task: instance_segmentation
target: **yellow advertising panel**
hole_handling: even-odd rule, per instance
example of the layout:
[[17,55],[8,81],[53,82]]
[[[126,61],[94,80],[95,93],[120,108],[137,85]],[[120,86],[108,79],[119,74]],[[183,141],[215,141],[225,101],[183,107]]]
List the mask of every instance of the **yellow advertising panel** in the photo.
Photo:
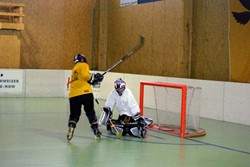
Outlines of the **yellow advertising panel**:
[[231,67],[231,81],[240,82],[246,82],[250,83],[250,0],[230,0],[230,45]]

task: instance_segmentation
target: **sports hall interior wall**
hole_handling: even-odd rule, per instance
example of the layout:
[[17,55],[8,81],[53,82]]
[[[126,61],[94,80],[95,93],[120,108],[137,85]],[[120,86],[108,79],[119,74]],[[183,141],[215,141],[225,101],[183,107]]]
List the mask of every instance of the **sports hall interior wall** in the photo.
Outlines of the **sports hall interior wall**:
[[[100,70],[104,70],[116,62],[123,55],[136,44],[139,38],[139,34],[145,36],[145,46],[135,54],[132,58],[128,59],[114,70],[117,72],[121,71],[129,73],[155,75],[165,76],[188,77],[189,75],[189,65],[190,55],[183,46],[187,41],[184,24],[185,19],[184,14],[184,5],[183,1],[162,1],[121,8],[119,6],[119,1],[110,0],[108,4],[102,4],[98,13],[100,19],[99,31],[103,32],[107,32],[108,35],[99,35],[99,41],[106,41],[106,45],[99,45],[106,47],[106,50],[101,48],[104,52],[99,52],[99,59],[98,60],[106,60],[107,67],[100,65],[104,61],[98,61],[100,63],[96,65],[103,68],[97,68]],[[193,14],[190,9],[189,14]]]
[[219,80],[226,81],[230,80],[229,68],[230,70],[229,58],[230,52],[229,54],[228,28],[229,24],[228,15],[228,0],[219,0],[221,1],[213,0],[204,0],[200,1],[198,0],[194,0],[193,24],[192,49],[192,67],[191,74],[194,78],[205,79]]
[[[84,53],[87,55],[91,55],[91,23],[93,4],[92,0],[83,0],[85,1],[77,0],[72,1],[62,0],[1,0],[1,2],[16,3],[21,3],[25,4],[24,11],[24,30],[20,32],[20,41],[21,45],[20,50],[20,55],[14,57],[15,59],[19,57],[20,62],[18,67],[12,67],[13,61],[6,61],[0,68],[40,69],[71,69],[73,65],[72,59],[74,54],[79,53]],[[4,57],[12,57],[13,55],[5,53]],[[3,45],[16,45],[14,44],[4,43]],[[4,30],[11,32],[14,30]]]
[[[21,33],[20,31],[16,31],[2,30],[0,29],[0,68],[20,68],[20,44],[21,46],[20,41]],[[13,55],[17,55],[18,56],[13,56]]]
[[[73,65],[72,60],[73,55],[77,53],[82,53],[86,54],[92,70],[105,70],[118,60],[132,47],[137,43],[139,35],[145,36],[145,46],[134,55],[113,70],[115,72],[186,78],[225,81],[230,81],[230,66],[228,34],[228,0],[174,0],[163,0],[155,2],[125,7],[119,7],[119,0],[109,0],[105,1],[99,0],[74,0],[74,2],[63,0],[1,0],[1,2],[25,3],[24,29],[17,38],[20,42],[20,56],[10,59],[4,55],[0,54],[5,62],[0,64],[0,68],[43,69],[71,69]],[[20,61],[19,66],[13,66],[13,62],[17,62]],[[233,80],[237,82],[250,82],[247,80]],[[1,42],[3,46],[11,44]]]

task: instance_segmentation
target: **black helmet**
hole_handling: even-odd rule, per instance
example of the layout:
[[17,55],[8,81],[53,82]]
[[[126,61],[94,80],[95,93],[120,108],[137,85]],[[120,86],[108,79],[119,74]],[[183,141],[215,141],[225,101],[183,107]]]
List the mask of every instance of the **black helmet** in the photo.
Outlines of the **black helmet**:
[[114,87],[118,94],[121,96],[123,92],[126,88],[126,82],[124,81],[120,78],[118,79],[114,82]]
[[75,64],[79,62],[85,62],[86,64],[87,61],[86,56],[82,54],[77,54],[75,55],[73,60]]

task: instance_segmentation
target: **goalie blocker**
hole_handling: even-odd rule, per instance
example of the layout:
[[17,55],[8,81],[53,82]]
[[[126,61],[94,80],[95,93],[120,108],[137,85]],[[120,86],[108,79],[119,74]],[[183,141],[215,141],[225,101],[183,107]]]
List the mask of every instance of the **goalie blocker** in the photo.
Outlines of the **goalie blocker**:
[[153,122],[153,120],[149,118],[141,117],[139,114],[139,113],[132,117],[131,116],[123,115],[119,116],[117,120],[113,119],[112,118],[112,113],[111,109],[107,107],[103,107],[103,110],[101,116],[99,120],[99,124],[108,126],[107,127],[107,130],[111,131],[111,133],[116,134],[116,130],[115,132],[114,128],[111,128],[111,124],[109,121],[110,118],[112,122],[115,125],[116,129],[123,131],[122,135],[124,136],[128,134],[128,135],[136,137],[145,138],[147,135],[147,127],[151,125]]

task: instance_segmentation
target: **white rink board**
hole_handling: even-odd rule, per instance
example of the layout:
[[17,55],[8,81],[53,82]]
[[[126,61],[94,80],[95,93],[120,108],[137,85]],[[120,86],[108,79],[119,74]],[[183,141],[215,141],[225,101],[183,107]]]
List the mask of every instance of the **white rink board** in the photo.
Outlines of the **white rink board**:
[[[230,122],[248,125],[250,125],[250,84],[242,83],[224,82],[216,81],[200,80],[177,78],[130,74],[122,73],[116,73],[108,72],[104,77],[104,79],[99,88],[93,88],[94,97],[96,98],[105,100],[112,89],[114,85],[114,81],[118,78],[122,78],[126,81],[127,85],[132,91],[138,103],[139,101],[140,81],[147,81],[164,82],[182,84],[186,84],[190,86],[198,87],[202,87],[201,102],[201,117]],[[14,78],[19,78],[21,85],[18,89],[12,89],[11,92],[6,91],[4,92],[0,92],[0,97],[62,97],[67,98],[68,94],[67,86],[68,78],[71,74],[71,70],[25,70],[7,69],[8,73],[13,74]],[[152,88],[145,86],[145,94],[147,98],[143,100],[146,107],[154,108],[154,94]],[[95,73],[98,71],[91,71],[91,73]]]
[[240,124],[250,125],[250,84],[232,83],[228,83],[225,83],[225,90],[224,107],[224,111],[223,115],[224,121],[231,122],[242,123]]
[[66,86],[65,79],[65,71],[61,70],[25,70],[26,74],[26,89],[25,96],[28,97],[64,97],[65,95],[65,84]]
[[17,97],[19,96],[23,96],[24,90],[25,74],[23,70],[18,70],[0,69],[0,96],[6,96],[4,97],[13,96]]

